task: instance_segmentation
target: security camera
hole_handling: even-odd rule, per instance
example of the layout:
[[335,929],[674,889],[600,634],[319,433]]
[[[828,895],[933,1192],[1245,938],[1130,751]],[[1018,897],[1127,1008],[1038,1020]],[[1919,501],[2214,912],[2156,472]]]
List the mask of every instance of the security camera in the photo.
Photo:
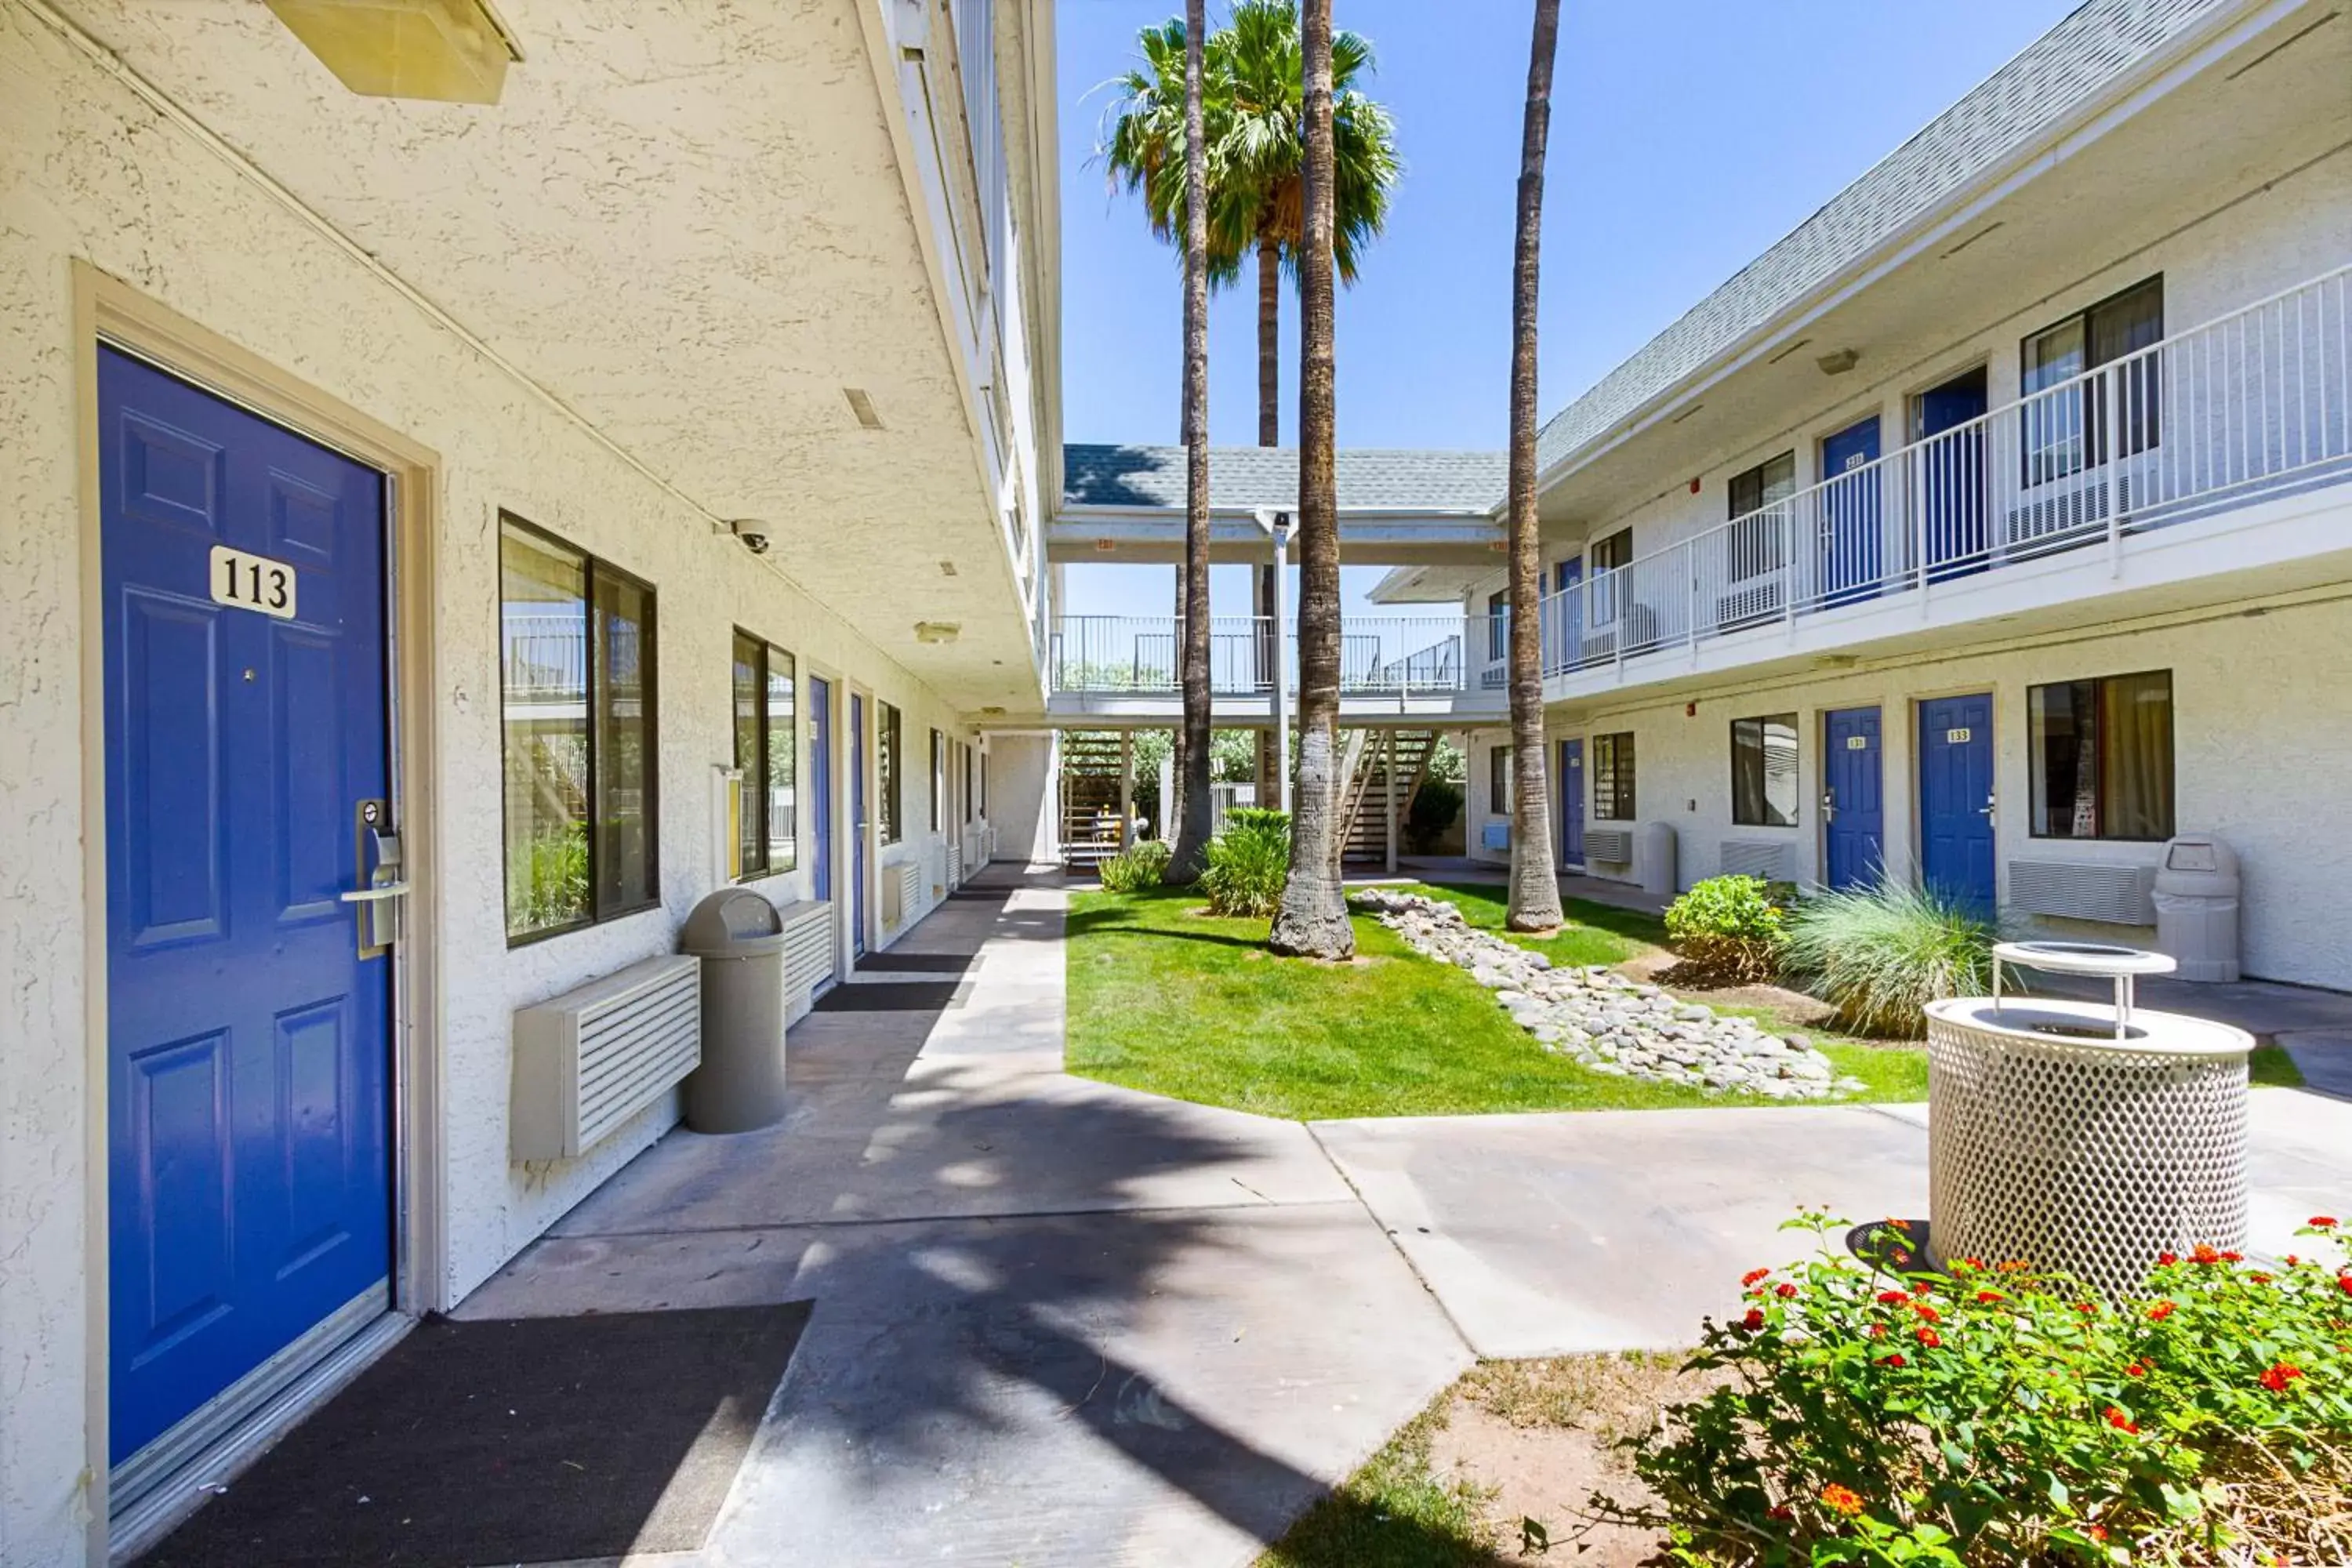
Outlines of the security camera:
[[770,539],[766,525],[758,520],[735,520],[730,525],[730,530],[746,549],[755,555],[766,553],[770,547]]

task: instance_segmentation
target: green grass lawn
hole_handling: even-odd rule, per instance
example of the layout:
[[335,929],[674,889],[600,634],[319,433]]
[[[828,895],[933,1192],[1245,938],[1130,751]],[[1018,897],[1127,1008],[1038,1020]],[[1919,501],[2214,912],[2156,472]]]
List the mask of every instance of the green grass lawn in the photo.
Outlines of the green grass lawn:
[[[1281,960],[1265,952],[1267,921],[1215,919],[1195,913],[1201,895],[1188,889],[1133,894],[1080,892],[1072,897],[1066,963],[1068,972],[1067,1061],[1069,1071],[1153,1093],[1294,1119],[1762,1103],[1591,1071],[1543,1049],[1465,973],[1411,952],[1397,937],[1368,918],[1357,917],[1358,960],[1348,966]],[[1615,963],[1636,955],[1647,942],[1638,932],[1649,917],[1580,903],[1571,913],[1586,922],[1532,943],[1561,962]],[[1908,1088],[1916,1050],[1822,1042],[1841,1070],[1872,1085],[1871,1097],[1916,1098],[1924,1091],[1924,1066],[1916,1090]],[[1493,921],[1500,922],[1496,889],[1476,889],[1485,903],[1472,913],[1469,893],[1436,889],[1479,921],[1489,905]]]

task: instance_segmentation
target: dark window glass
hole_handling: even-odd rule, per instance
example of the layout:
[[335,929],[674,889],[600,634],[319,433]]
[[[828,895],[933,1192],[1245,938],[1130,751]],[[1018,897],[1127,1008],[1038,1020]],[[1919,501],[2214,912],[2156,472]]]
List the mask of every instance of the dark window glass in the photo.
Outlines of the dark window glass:
[[1490,663],[1504,660],[1507,652],[1508,604],[1507,592],[1498,592],[1490,595],[1487,604],[1487,658]]
[[649,586],[509,519],[501,529],[502,745],[507,930],[516,942],[629,912],[658,902],[654,591]]
[[976,797],[974,792],[975,751],[967,744],[962,751],[962,795],[965,822],[973,821],[976,814]]
[[1778,568],[1782,564],[1785,515],[1778,504],[1796,493],[1794,453],[1790,450],[1733,477],[1727,484],[1727,518],[1738,524],[1729,531],[1727,572],[1733,581],[1747,579]]
[[[2083,373],[2132,355],[2163,337],[2162,279],[2158,275],[2027,337],[2021,344],[2021,445],[2026,485],[2040,485],[2105,461],[2108,381],[2105,377],[2062,387]],[[2116,426],[2126,457],[2152,447],[2158,441],[2158,355],[2138,358],[2114,378]]]
[[1733,822],[1739,826],[1794,826],[1798,813],[1798,747],[1795,714],[1734,720],[1731,726]]
[[880,843],[898,843],[903,836],[903,818],[901,813],[901,720],[898,709],[886,702],[877,702],[877,780],[880,813]]
[[2174,759],[2171,677],[2167,670],[2033,687],[2029,691],[2032,834],[2042,837],[2163,840],[2174,832]]
[[1491,816],[1503,816],[1510,815],[1508,781],[1510,769],[1511,746],[1502,745],[1490,748],[1489,812]]
[[1636,816],[1634,736],[1627,732],[1595,736],[1591,739],[1592,814],[1597,820],[1631,820]]
[[1633,557],[1633,531],[1629,527],[1587,545],[1587,565],[1592,585],[1589,591],[1593,624],[1600,626],[1616,620],[1619,587],[1613,574],[1631,564]]
[[796,781],[795,665],[792,655],[739,629],[734,639],[735,763],[742,774],[741,818],[739,826],[741,873],[748,877],[792,870],[796,863]]

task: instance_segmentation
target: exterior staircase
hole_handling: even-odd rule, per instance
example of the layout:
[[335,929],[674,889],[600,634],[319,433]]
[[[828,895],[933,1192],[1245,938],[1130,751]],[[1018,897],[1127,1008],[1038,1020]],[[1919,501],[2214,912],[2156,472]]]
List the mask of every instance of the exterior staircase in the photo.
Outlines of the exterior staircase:
[[[1341,805],[1346,829],[1342,856],[1345,862],[1381,864],[1386,860],[1388,839],[1382,822],[1388,794],[1388,731],[1351,731],[1345,757],[1347,784]],[[1402,831],[1414,797],[1424,780],[1439,737],[1436,731],[1399,731],[1395,732],[1395,820],[1392,826],[1402,846]]]
[[1059,737],[1059,840],[1064,868],[1076,872],[1090,872],[1120,851],[1120,742],[1118,734],[1100,731],[1066,731]]

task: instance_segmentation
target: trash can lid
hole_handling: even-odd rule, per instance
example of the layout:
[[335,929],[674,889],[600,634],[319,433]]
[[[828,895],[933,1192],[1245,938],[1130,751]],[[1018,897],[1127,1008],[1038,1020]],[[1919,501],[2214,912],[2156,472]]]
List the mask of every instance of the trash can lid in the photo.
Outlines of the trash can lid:
[[775,951],[784,943],[782,917],[770,900],[750,889],[734,888],[718,890],[701,900],[689,915],[680,933],[680,950],[688,953],[708,956],[742,956]]

